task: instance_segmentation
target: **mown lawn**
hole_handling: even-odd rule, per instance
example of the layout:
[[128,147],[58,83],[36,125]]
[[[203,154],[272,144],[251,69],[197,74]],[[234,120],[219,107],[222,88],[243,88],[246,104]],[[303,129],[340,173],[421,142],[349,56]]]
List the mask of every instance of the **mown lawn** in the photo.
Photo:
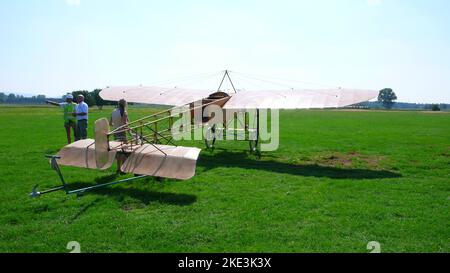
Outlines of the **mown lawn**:
[[[0,252],[68,252],[66,246],[69,241],[79,241],[82,252],[368,252],[366,246],[369,241],[380,241],[382,252],[450,252],[450,114],[434,114],[415,112],[285,111],[281,112],[281,131],[280,148],[276,152],[264,153],[260,161],[247,153],[248,143],[219,142],[214,152],[203,150],[198,161],[197,174],[192,180],[182,182],[171,180],[160,182],[153,179],[115,186],[86,194],[79,198],[59,192],[33,200],[28,195],[34,185],[39,184],[41,190],[58,184],[58,179],[45,158],[44,154],[53,154],[66,144],[60,109],[55,108],[23,107],[0,107]],[[62,167],[66,180],[79,186],[114,180],[114,170],[99,171]],[[96,118],[109,116],[111,109],[91,110],[89,135],[93,135],[93,122]],[[130,109],[131,117],[135,119],[152,112],[151,108]],[[203,147],[201,141],[190,144]]]

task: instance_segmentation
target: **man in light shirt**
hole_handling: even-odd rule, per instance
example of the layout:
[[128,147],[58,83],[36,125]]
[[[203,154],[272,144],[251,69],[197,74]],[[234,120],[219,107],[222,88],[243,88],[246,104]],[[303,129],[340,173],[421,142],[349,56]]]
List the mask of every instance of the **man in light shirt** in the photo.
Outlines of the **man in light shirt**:
[[76,141],[87,138],[88,118],[88,113],[89,109],[88,105],[84,102],[84,96],[82,95],[78,95],[77,98],[78,105],[76,106],[75,111],[73,114],[76,117],[77,121],[77,127]]

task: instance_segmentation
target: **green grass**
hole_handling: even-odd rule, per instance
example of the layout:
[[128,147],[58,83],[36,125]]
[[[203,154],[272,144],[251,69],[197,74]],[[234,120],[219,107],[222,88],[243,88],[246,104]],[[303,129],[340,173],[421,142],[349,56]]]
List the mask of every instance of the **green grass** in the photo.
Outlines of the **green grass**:
[[[450,252],[450,115],[406,112],[286,111],[281,113],[281,137],[279,151],[264,154],[260,161],[247,154],[248,143],[219,142],[214,152],[202,151],[197,168],[197,175],[189,181],[166,180],[162,183],[152,179],[120,185],[89,193],[80,198],[60,192],[32,200],[27,196],[34,185],[39,184],[41,189],[58,185],[58,179],[43,156],[55,153],[66,144],[60,109],[48,108],[0,107],[0,252],[68,252],[65,247],[69,241],[80,241],[82,252],[368,252],[366,246],[369,241],[380,241],[382,252]],[[79,186],[111,181],[114,169],[107,171],[99,171],[62,167],[66,180]],[[109,116],[110,109],[98,110],[92,109],[90,117],[90,137],[94,119]],[[133,120],[153,111],[150,109],[140,108],[130,110]],[[190,144],[202,147],[201,141]]]

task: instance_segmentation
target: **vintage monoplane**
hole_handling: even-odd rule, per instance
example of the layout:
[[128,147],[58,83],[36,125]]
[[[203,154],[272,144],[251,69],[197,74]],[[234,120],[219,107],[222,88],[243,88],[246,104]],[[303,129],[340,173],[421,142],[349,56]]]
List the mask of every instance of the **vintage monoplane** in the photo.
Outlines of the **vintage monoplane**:
[[[250,151],[260,156],[260,111],[266,109],[317,109],[345,107],[373,99],[378,95],[377,91],[336,88],[320,89],[254,90],[237,90],[228,71],[224,71],[219,87],[213,91],[206,89],[192,89],[176,87],[167,87],[121,86],[104,88],[100,93],[101,98],[108,101],[118,101],[124,98],[127,102],[157,105],[172,106],[172,108],[147,116],[121,127],[111,130],[107,119],[103,118],[95,122],[94,139],[81,140],[64,147],[55,155],[49,156],[51,167],[58,173],[62,186],[39,192],[36,185],[30,195],[36,197],[55,191],[64,191],[68,194],[80,194],[98,188],[143,178],[148,176],[186,180],[192,178],[195,174],[196,164],[201,150],[199,148],[179,146],[174,142],[175,135],[185,133],[187,129],[206,128],[207,133],[204,138],[207,148],[213,148],[217,136],[237,131],[234,120],[241,121],[241,132],[246,140],[250,142]],[[121,172],[135,174],[135,177],[73,190],[69,189],[60,170],[60,165],[102,170],[110,168],[118,155],[127,158],[121,167]],[[210,113],[210,105],[224,112],[218,121],[214,113]],[[126,134],[126,138],[119,141],[113,140],[113,136],[119,133]],[[225,79],[232,85],[230,89],[223,88]],[[184,130],[173,130],[175,122]],[[190,118],[186,119],[179,118],[184,114],[189,114]],[[255,118],[250,118],[248,113],[256,113]],[[244,113],[239,120],[237,113]]]

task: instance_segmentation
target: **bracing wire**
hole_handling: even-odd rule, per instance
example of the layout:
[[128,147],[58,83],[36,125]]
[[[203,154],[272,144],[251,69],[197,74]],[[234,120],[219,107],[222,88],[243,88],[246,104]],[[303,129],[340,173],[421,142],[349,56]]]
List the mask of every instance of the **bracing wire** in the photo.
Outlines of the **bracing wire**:
[[[242,77],[238,75],[232,75],[233,79],[237,79],[236,83],[241,85],[243,86],[248,85],[251,87],[255,87],[259,89],[266,89],[268,88],[260,83],[262,82],[255,83],[255,81],[247,78]],[[244,88],[247,89],[252,89],[250,88]]]
[[[212,78],[213,77],[217,76],[217,73],[213,74],[215,75],[208,75],[201,77],[199,77],[184,81],[185,85],[183,86],[188,86],[187,82],[188,83],[194,82],[197,84],[204,82]],[[172,86],[170,89],[163,92],[161,94],[182,88],[183,87],[176,85],[178,86]],[[180,83],[179,81],[178,83]]]
[[[287,87],[293,91],[296,89],[292,86],[284,84],[280,84],[276,82],[268,80],[256,78],[257,77],[248,76],[249,74],[232,71],[234,77],[257,80],[262,82],[274,84],[280,86]],[[302,89],[301,92],[305,92],[316,93],[325,95],[330,96],[335,96],[335,94],[330,93],[323,90],[318,90],[320,89],[315,90],[311,89]],[[327,86],[327,88],[337,89],[341,89],[343,88],[337,87],[333,87]],[[247,76],[243,76],[243,75],[247,75]]]
[[[218,78],[219,74],[213,74],[215,75],[211,75],[195,79],[194,79],[191,81],[188,82],[194,82],[196,84],[205,83],[203,82],[209,81],[215,78],[218,80]],[[215,89],[216,86],[215,86],[211,86],[211,89]],[[217,83],[215,82],[214,82],[214,85]]]
[[175,78],[159,81],[153,82],[149,84],[152,85],[160,85],[164,84],[166,85],[179,83],[188,82],[194,81],[198,79],[201,79],[209,77],[213,77],[218,76],[221,71],[215,71],[217,72],[207,73],[203,73],[199,74],[189,75],[180,76]]
[[255,81],[267,83],[277,86],[280,86],[291,89],[293,88],[293,86],[276,82],[268,80],[265,80],[253,77],[248,76],[244,76],[241,74],[233,74],[234,77],[245,78],[248,80],[249,79]]
[[240,74],[244,76],[252,77],[256,79],[256,78],[262,80],[261,78],[264,78],[263,82],[264,81],[270,81],[266,79],[279,80],[277,81],[292,82],[299,83],[309,85],[313,85],[325,87],[330,88],[340,88],[339,86],[335,85],[327,84],[312,82],[285,79],[277,77],[260,75],[254,74],[245,73],[233,71],[231,72],[235,73]]
[[[237,86],[237,90],[243,90],[242,86],[239,89],[239,85],[246,85],[249,84],[263,90],[268,88],[263,86],[263,84],[269,84],[274,86],[286,88],[294,90],[294,85],[286,84],[286,82],[293,82],[305,84],[321,86],[329,88],[338,89],[342,89],[339,87],[316,83],[300,81],[296,80],[290,80],[269,76],[265,76],[253,74],[237,72],[235,71],[228,71],[231,77],[236,80]],[[173,79],[154,82],[150,85],[171,85],[168,91],[175,90],[184,86],[186,86],[192,83],[196,84],[203,83],[208,80],[211,80],[216,77],[219,79],[225,71],[225,70],[209,73],[205,73],[190,75],[186,75],[177,77]],[[303,91],[306,91],[331,95],[327,92],[324,92],[320,90],[313,90],[309,89]],[[279,82],[284,80],[284,83]]]

